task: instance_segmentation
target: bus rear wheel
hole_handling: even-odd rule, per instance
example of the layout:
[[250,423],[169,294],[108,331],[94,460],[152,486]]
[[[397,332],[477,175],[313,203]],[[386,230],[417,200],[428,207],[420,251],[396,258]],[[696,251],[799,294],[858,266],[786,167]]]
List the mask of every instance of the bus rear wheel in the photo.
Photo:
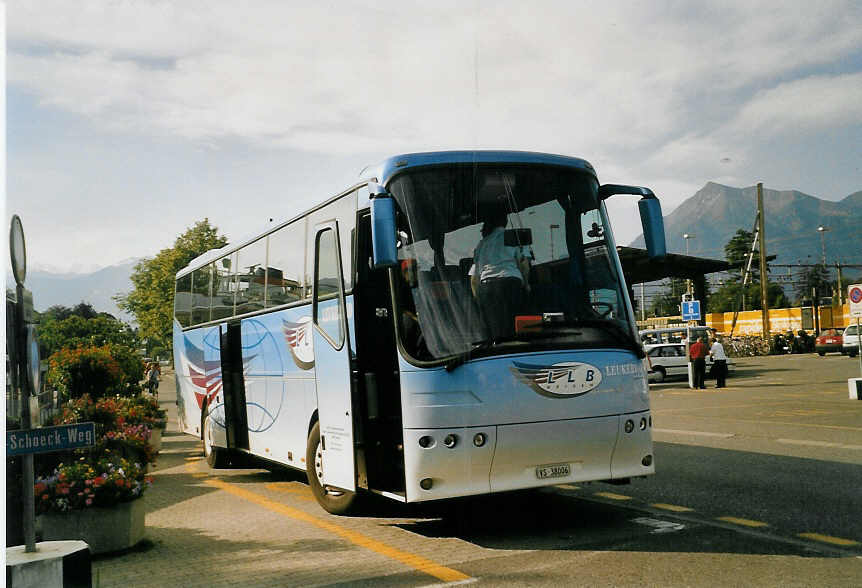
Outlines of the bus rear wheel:
[[319,422],[316,422],[312,428],[308,438],[306,457],[306,467],[308,482],[313,495],[322,508],[332,514],[340,515],[349,513],[356,507],[357,497],[356,493],[325,488],[323,481],[322,446],[321,448]]

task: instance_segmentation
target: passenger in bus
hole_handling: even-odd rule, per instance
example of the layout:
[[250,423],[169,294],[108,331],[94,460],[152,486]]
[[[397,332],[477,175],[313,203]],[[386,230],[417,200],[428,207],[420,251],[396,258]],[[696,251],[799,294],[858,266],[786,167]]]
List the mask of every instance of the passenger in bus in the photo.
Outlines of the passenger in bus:
[[499,209],[491,212],[486,218],[481,230],[482,238],[474,250],[474,265],[470,271],[471,279],[471,288],[479,303],[480,311],[491,340],[499,340],[514,336],[514,317],[523,307],[529,272],[529,262],[520,247],[506,246],[504,240],[507,217],[505,209]]

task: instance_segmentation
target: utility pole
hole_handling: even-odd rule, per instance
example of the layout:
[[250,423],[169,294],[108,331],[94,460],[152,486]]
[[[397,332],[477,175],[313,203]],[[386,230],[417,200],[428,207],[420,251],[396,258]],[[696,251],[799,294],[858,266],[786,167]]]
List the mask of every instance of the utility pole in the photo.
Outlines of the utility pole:
[[757,205],[759,225],[759,252],[761,297],[762,315],[762,333],[764,341],[769,341],[770,337],[769,310],[767,290],[767,278],[765,224],[765,213],[763,199],[763,185],[760,181],[757,185]]
[[842,273],[841,264],[839,260],[836,264],[837,268],[837,283],[839,298],[839,305],[843,307],[844,301],[844,292],[842,282]]

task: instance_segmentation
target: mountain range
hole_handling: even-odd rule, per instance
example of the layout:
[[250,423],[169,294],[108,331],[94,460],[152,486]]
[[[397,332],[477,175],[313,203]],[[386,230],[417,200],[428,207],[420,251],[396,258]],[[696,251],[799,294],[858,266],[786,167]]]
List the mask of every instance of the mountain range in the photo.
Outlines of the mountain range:
[[[92,305],[96,311],[107,312],[124,321],[131,321],[133,317],[120,310],[112,298],[115,294],[128,292],[132,289],[131,274],[135,264],[140,260],[132,259],[88,273],[55,273],[34,269],[28,270],[26,278],[26,286],[33,294],[34,307],[38,311],[43,311],[52,306],[59,305],[71,307],[83,301]],[[7,285],[11,282],[7,279]]]
[[[862,190],[851,194],[839,201],[827,201],[795,190],[781,191],[764,188],[763,193],[766,224],[765,228],[767,255],[776,255],[775,264],[811,264],[821,262],[825,246],[827,263],[862,264]],[[737,188],[709,182],[665,217],[665,229],[668,251],[674,253],[686,253],[685,233],[694,236],[688,240],[690,255],[718,259],[725,259],[724,247],[738,229],[753,230],[756,213],[756,186]],[[632,247],[644,247],[643,235],[631,242]],[[822,233],[822,240],[818,227],[827,228]],[[862,273],[857,269],[850,273]]]

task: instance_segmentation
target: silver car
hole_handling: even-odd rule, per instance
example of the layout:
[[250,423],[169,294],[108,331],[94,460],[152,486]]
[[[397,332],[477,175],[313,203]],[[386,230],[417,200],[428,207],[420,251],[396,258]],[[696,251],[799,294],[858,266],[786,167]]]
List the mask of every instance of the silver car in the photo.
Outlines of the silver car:
[[[673,343],[669,344],[644,345],[651,367],[648,380],[656,382],[662,382],[669,378],[678,377],[687,377],[688,371],[688,359],[686,355],[685,345],[680,343]],[[735,370],[735,361],[731,358],[727,358],[728,376]],[[710,377],[709,373],[713,362],[712,357],[706,356],[707,379]]]
[[845,329],[843,334],[842,353],[850,356],[851,357],[855,357],[859,352],[859,341],[857,328],[858,328],[856,324],[851,324]]

